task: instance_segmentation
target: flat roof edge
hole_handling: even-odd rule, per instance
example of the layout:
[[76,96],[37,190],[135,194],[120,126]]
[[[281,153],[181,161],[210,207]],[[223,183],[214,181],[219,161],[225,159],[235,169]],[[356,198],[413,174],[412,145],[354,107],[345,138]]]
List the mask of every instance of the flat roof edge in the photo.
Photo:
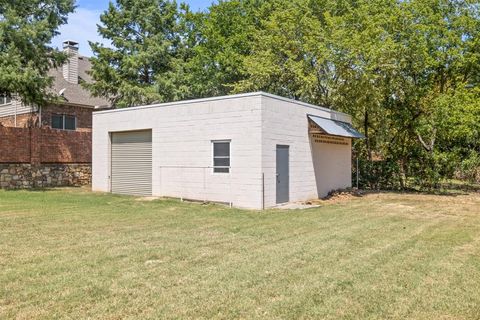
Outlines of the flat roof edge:
[[333,113],[350,117],[350,115],[342,112],[331,109],[324,107],[308,103],[297,100],[276,95],[264,92],[258,92],[263,96],[265,96],[270,98],[279,100],[296,104],[304,106]]
[[94,116],[97,115],[102,114],[131,111],[147,109],[160,107],[164,107],[196,103],[200,103],[214,101],[222,100],[235,99],[247,97],[262,96],[283,101],[312,108],[350,117],[348,114],[319,106],[280,96],[260,91],[257,92],[245,93],[205,98],[185,100],[178,101],[146,105],[132,107],[128,107],[119,109],[114,109],[99,111],[94,112]]

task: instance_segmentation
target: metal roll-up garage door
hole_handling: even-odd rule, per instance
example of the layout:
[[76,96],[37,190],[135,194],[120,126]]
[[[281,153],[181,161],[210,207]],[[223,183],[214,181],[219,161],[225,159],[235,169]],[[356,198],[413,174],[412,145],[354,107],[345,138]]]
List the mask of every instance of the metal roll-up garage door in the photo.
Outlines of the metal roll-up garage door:
[[152,130],[146,130],[140,131],[120,132],[112,133],[111,168],[111,193],[146,196],[152,196]]

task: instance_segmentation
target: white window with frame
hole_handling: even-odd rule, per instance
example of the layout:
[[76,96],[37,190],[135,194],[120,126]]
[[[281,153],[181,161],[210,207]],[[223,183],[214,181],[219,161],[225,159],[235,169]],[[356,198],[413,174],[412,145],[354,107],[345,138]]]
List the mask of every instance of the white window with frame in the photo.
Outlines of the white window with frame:
[[230,140],[212,140],[213,156],[213,173],[230,173]]
[[4,105],[12,103],[11,102],[11,97],[4,95],[0,95],[0,105]]
[[72,130],[72,131],[76,130],[76,117],[72,115],[58,114],[53,114],[52,117],[51,122],[51,126],[53,129],[68,130]]

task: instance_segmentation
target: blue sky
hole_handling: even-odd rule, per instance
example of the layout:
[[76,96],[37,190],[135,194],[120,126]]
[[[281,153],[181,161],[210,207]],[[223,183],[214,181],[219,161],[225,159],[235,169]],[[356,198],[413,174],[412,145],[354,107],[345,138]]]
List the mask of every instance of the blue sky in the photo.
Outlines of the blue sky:
[[[97,33],[96,23],[99,23],[99,16],[108,6],[109,0],[77,0],[76,4],[77,7],[74,13],[69,16],[68,24],[61,26],[59,30],[61,34],[52,40],[52,45],[61,49],[61,43],[65,40],[74,40],[79,42],[80,52],[82,55],[91,56],[92,54],[87,40],[98,42],[104,42],[102,38]],[[183,0],[182,2],[188,3],[193,10],[206,10],[214,0]]]

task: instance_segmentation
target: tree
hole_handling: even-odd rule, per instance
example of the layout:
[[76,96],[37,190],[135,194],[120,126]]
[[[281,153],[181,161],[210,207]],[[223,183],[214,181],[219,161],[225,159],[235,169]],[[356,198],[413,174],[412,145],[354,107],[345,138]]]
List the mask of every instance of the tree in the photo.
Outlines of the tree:
[[216,4],[212,4],[207,13],[198,13],[189,17],[192,27],[190,35],[193,41],[190,47],[191,51],[189,57],[181,69],[185,86],[189,88],[188,98],[194,98],[225,95],[231,93],[235,84],[245,78],[244,69],[244,59],[251,54],[254,39],[253,35],[260,22],[268,13],[265,5],[279,1],[265,0],[237,0],[225,1],[221,0]]
[[[368,153],[371,154],[372,144],[369,132],[379,113],[380,102],[384,97],[383,87],[378,85],[382,77],[377,70],[385,68],[389,63],[388,54],[391,50],[389,42],[380,38],[385,36],[384,26],[386,18],[394,6],[394,1],[315,1],[293,0],[276,9],[257,31],[253,54],[245,59],[246,79],[236,84],[235,88],[237,92],[256,90],[262,90],[320,105],[341,110],[352,114],[356,125],[362,128],[366,136]],[[384,57],[376,55],[376,52],[386,52]]]
[[376,185],[404,188],[414,184],[429,187],[435,186],[441,177],[451,177],[459,167],[476,170],[476,164],[480,165],[478,129],[479,117],[478,106],[480,78],[480,9],[477,0],[249,0],[221,0],[206,12],[192,13],[184,4],[179,11],[174,3],[158,0],[117,0],[102,17],[101,34],[112,42],[112,48],[91,44],[96,55],[93,61],[93,76],[97,83],[88,86],[95,94],[109,98],[120,107],[156,101],[167,101],[261,90],[343,111],[352,115],[354,125],[362,130],[367,139],[355,143],[356,154],[360,156]]
[[[445,0],[415,1],[374,0],[366,1],[293,0],[276,9],[256,31],[252,54],[244,59],[245,79],[235,83],[235,91],[263,90],[330,107],[352,114],[354,123],[363,130],[367,138],[357,151],[371,161],[373,156],[395,164],[399,186],[405,187],[409,180],[408,176],[415,177],[418,184],[433,185],[443,169],[436,150],[448,150],[454,148],[446,140],[436,140],[444,120],[459,114],[467,118],[479,113],[445,112],[445,102],[452,112],[455,106],[453,97],[460,97],[459,90],[478,81],[478,41],[480,15],[478,3],[474,1],[449,1]],[[463,99],[462,108],[472,111],[471,105],[475,99]],[[475,115],[475,121],[467,121],[471,125],[480,119]]]
[[175,59],[179,53],[179,45],[181,41],[179,34],[179,12],[175,1],[151,0],[117,0],[115,4],[110,2],[109,9],[100,16],[101,24],[97,27],[100,34],[111,42],[111,47],[96,43],[90,43],[93,53],[91,75],[96,82],[84,85],[96,96],[101,96],[107,98],[117,107],[125,107],[156,102],[171,101],[176,95],[176,86],[172,83],[170,75],[174,67]]
[[0,0],[0,94],[11,96],[16,94],[24,103],[42,105],[50,98],[48,90],[54,80],[46,75],[49,69],[60,66],[66,59],[65,55],[49,46],[52,38],[58,34],[58,27],[67,22],[67,15],[74,11],[74,0],[32,0],[18,1]]

